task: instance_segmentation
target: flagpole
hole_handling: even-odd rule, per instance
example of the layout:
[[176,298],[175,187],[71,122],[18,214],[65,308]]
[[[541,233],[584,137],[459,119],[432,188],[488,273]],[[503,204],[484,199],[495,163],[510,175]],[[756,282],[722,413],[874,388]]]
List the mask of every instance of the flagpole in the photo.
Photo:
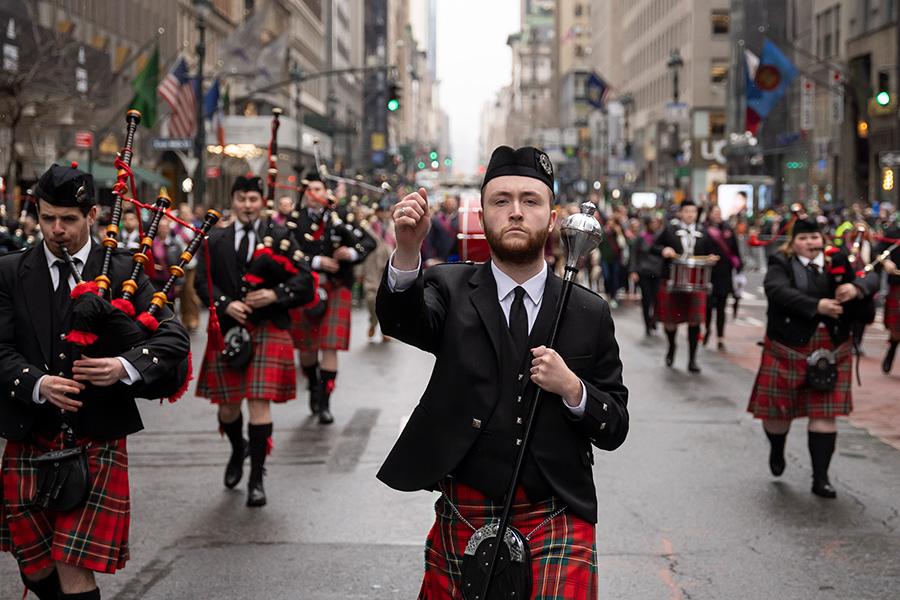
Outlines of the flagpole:
[[189,202],[192,210],[196,204],[203,205],[205,192],[205,169],[204,162],[206,142],[205,137],[205,124],[203,118],[203,76],[205,56],[205,34],[206,30],[205,13],[208,8],[206,0],[193,0],[197,11],[197,19],[198,41],[196,48],[198,60],[196,82],[196,120],[195,157],[197,161],[194,174],[193,193]]

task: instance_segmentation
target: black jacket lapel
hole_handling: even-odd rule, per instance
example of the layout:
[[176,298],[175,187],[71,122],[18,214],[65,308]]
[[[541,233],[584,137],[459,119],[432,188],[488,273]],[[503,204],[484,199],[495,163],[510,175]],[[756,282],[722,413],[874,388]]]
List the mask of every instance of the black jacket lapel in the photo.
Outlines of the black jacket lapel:
[[496,356],[500,356],[500,348],[502,329],[504,319],[497,296],[496,282],[491,271],[491,263],[486,261],[469,280],[469,285],[474,287],[471,296],[471,300],[487,330]]
[[52,332],[51,315],[52,309],[51,305],[52,289],[50,275],[42,243],[32,248],[22,264],[22,288],[27,299],[25,304],[30,316],[30,320],[38,340],[45,364],[49,364],[51,355]]
[[[91,248],[87,260],[81,274],[84,281],[89,281],[95,279],[100,273],[102,266],[102,262],[105,251],[104,247],[91,240]],[[115,296],[119,290],[112,290],[111,296]]]
[[541,305],[529,338],[529,342],[530,348],[548,344],[551,331],[556,310],[556,306],[562,286],[562,280],[548,266],[548,274],[545,286]]

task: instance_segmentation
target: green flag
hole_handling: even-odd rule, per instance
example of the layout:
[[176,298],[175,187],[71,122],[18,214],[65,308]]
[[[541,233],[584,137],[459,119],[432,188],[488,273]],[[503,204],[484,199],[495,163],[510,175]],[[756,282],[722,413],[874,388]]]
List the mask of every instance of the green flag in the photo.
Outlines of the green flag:
[[135,94],[129,107],[139,110],[142,115],[141,124],[149,128],[153,128],[156,122],[157,110],[157,94],[159,67],[159,49],[157,45],[144,67],[138,74],[131,84]]

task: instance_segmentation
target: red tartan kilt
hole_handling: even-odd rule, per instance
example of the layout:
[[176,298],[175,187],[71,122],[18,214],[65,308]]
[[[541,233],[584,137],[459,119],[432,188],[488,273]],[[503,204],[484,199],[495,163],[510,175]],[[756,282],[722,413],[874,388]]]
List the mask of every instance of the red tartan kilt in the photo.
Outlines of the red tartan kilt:
[[[598,576],[594,526],[566,510],[534,533],[528,542],[532,558],[533,598],[563,598],[594,599],[598,598]],[[458,600],[463,597],[459,588],[465,545],[474,532],[457,517],[443,496],[435,504],[436,520],[426,540],[424,579],[418,596],[418,600]],[[443,491],[467,520],[477,529],[491,521],[499,521],[503,504],[495,503],[473,488],[451,480],[446,480],[440,485]],[[538,503],[530,503],[521,487],[517,491],[513,507],[511,522],[525,537],[561,506],[557,498]]]
[[228,367],[222,359],[220,354],[207,351],[198,377],[197,396],[207,398],[214,404],[226,404],[239,403],[244,399],[259,399],[277,402],[286,402],[296,397],[296,369],[294,359],[294,350],[289,332],[278,328],[269,321],[253,327],[250,331],[253,354],[248,366],[242,370],[235,370]]
[[823,392],[810,389],[805,385],[806,369],[805,357],[818,348],[835,349],[826,328],[820,326],[809,342],[804,347],[790,347],[799,354],[788,354],[770,339],[766,338],[760,365],[747,410],[757,418],[786,420],[803,417],[818,418],[831,418],[849,414],[852,409],[852,355],[849,342],[845,342],[837,350],[838,381],[832,392]]
[[126,440],[122,439],[89,442],[88,460],[91,477],[91,490],[86,503],[81,507],[65,513],[44,512],[29,507],[37,487],[37,473],[31,459],[59,446],[44,442],[8,442],[3,455],[0,491],[0,551],[12,552],[23,572],[29,575],[49,567],[59,561],[99,573],[113,573],[124,566],[129,558],[128,538],[130,521],[130,502]]
[[344,286],[336,286],[330,281],[322,284],[328,295],[326,313],[318,320],[308,319],[302,308],[294,309],[290,312],[292,321],[291,334],[294,347],[302,352],[314,352],[321,349],[332,350],[349,350],[352,303],[352,291]]
[[688,323],[692,325],[699,325],[705,320],[707,296],[706,292],[685,292],[669,291],[665,282],[663,282],[658,292],[656,306],[656,320],[666,325],[676,325],[682,323]]
[[900,335],[900,284],[896,285],[890,285],[887,297],[885,298],[884,313],[884,324],[886,329],[890,331],[891,336],[896,340]]

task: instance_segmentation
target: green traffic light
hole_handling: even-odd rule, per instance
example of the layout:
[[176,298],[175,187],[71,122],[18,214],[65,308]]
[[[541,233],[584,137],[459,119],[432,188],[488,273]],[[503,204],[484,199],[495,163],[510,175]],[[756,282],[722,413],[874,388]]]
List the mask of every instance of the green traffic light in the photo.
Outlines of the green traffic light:
[[423,170],[421,169],[425,169],[426,165],[424,162],[420,161],[417,164],[418,169]]
[[429,156],[431,160],[435,160],[438,158],[438,154],[436,151],[432,151],[429,155]]
[[387,107],[389,111],[394,112],[398,110],[400,105],[399,101],[396,99],[390,99],[387,104]]
[[889,105],[890,101],[890,95],[887,91],[882,91],[877,94],[875,99],[877,104],[880,106],[885,106]]
[[445,159],[444,160],[444,165],[448,167],[452,166],[452,160],[451,158],[447,158]]

